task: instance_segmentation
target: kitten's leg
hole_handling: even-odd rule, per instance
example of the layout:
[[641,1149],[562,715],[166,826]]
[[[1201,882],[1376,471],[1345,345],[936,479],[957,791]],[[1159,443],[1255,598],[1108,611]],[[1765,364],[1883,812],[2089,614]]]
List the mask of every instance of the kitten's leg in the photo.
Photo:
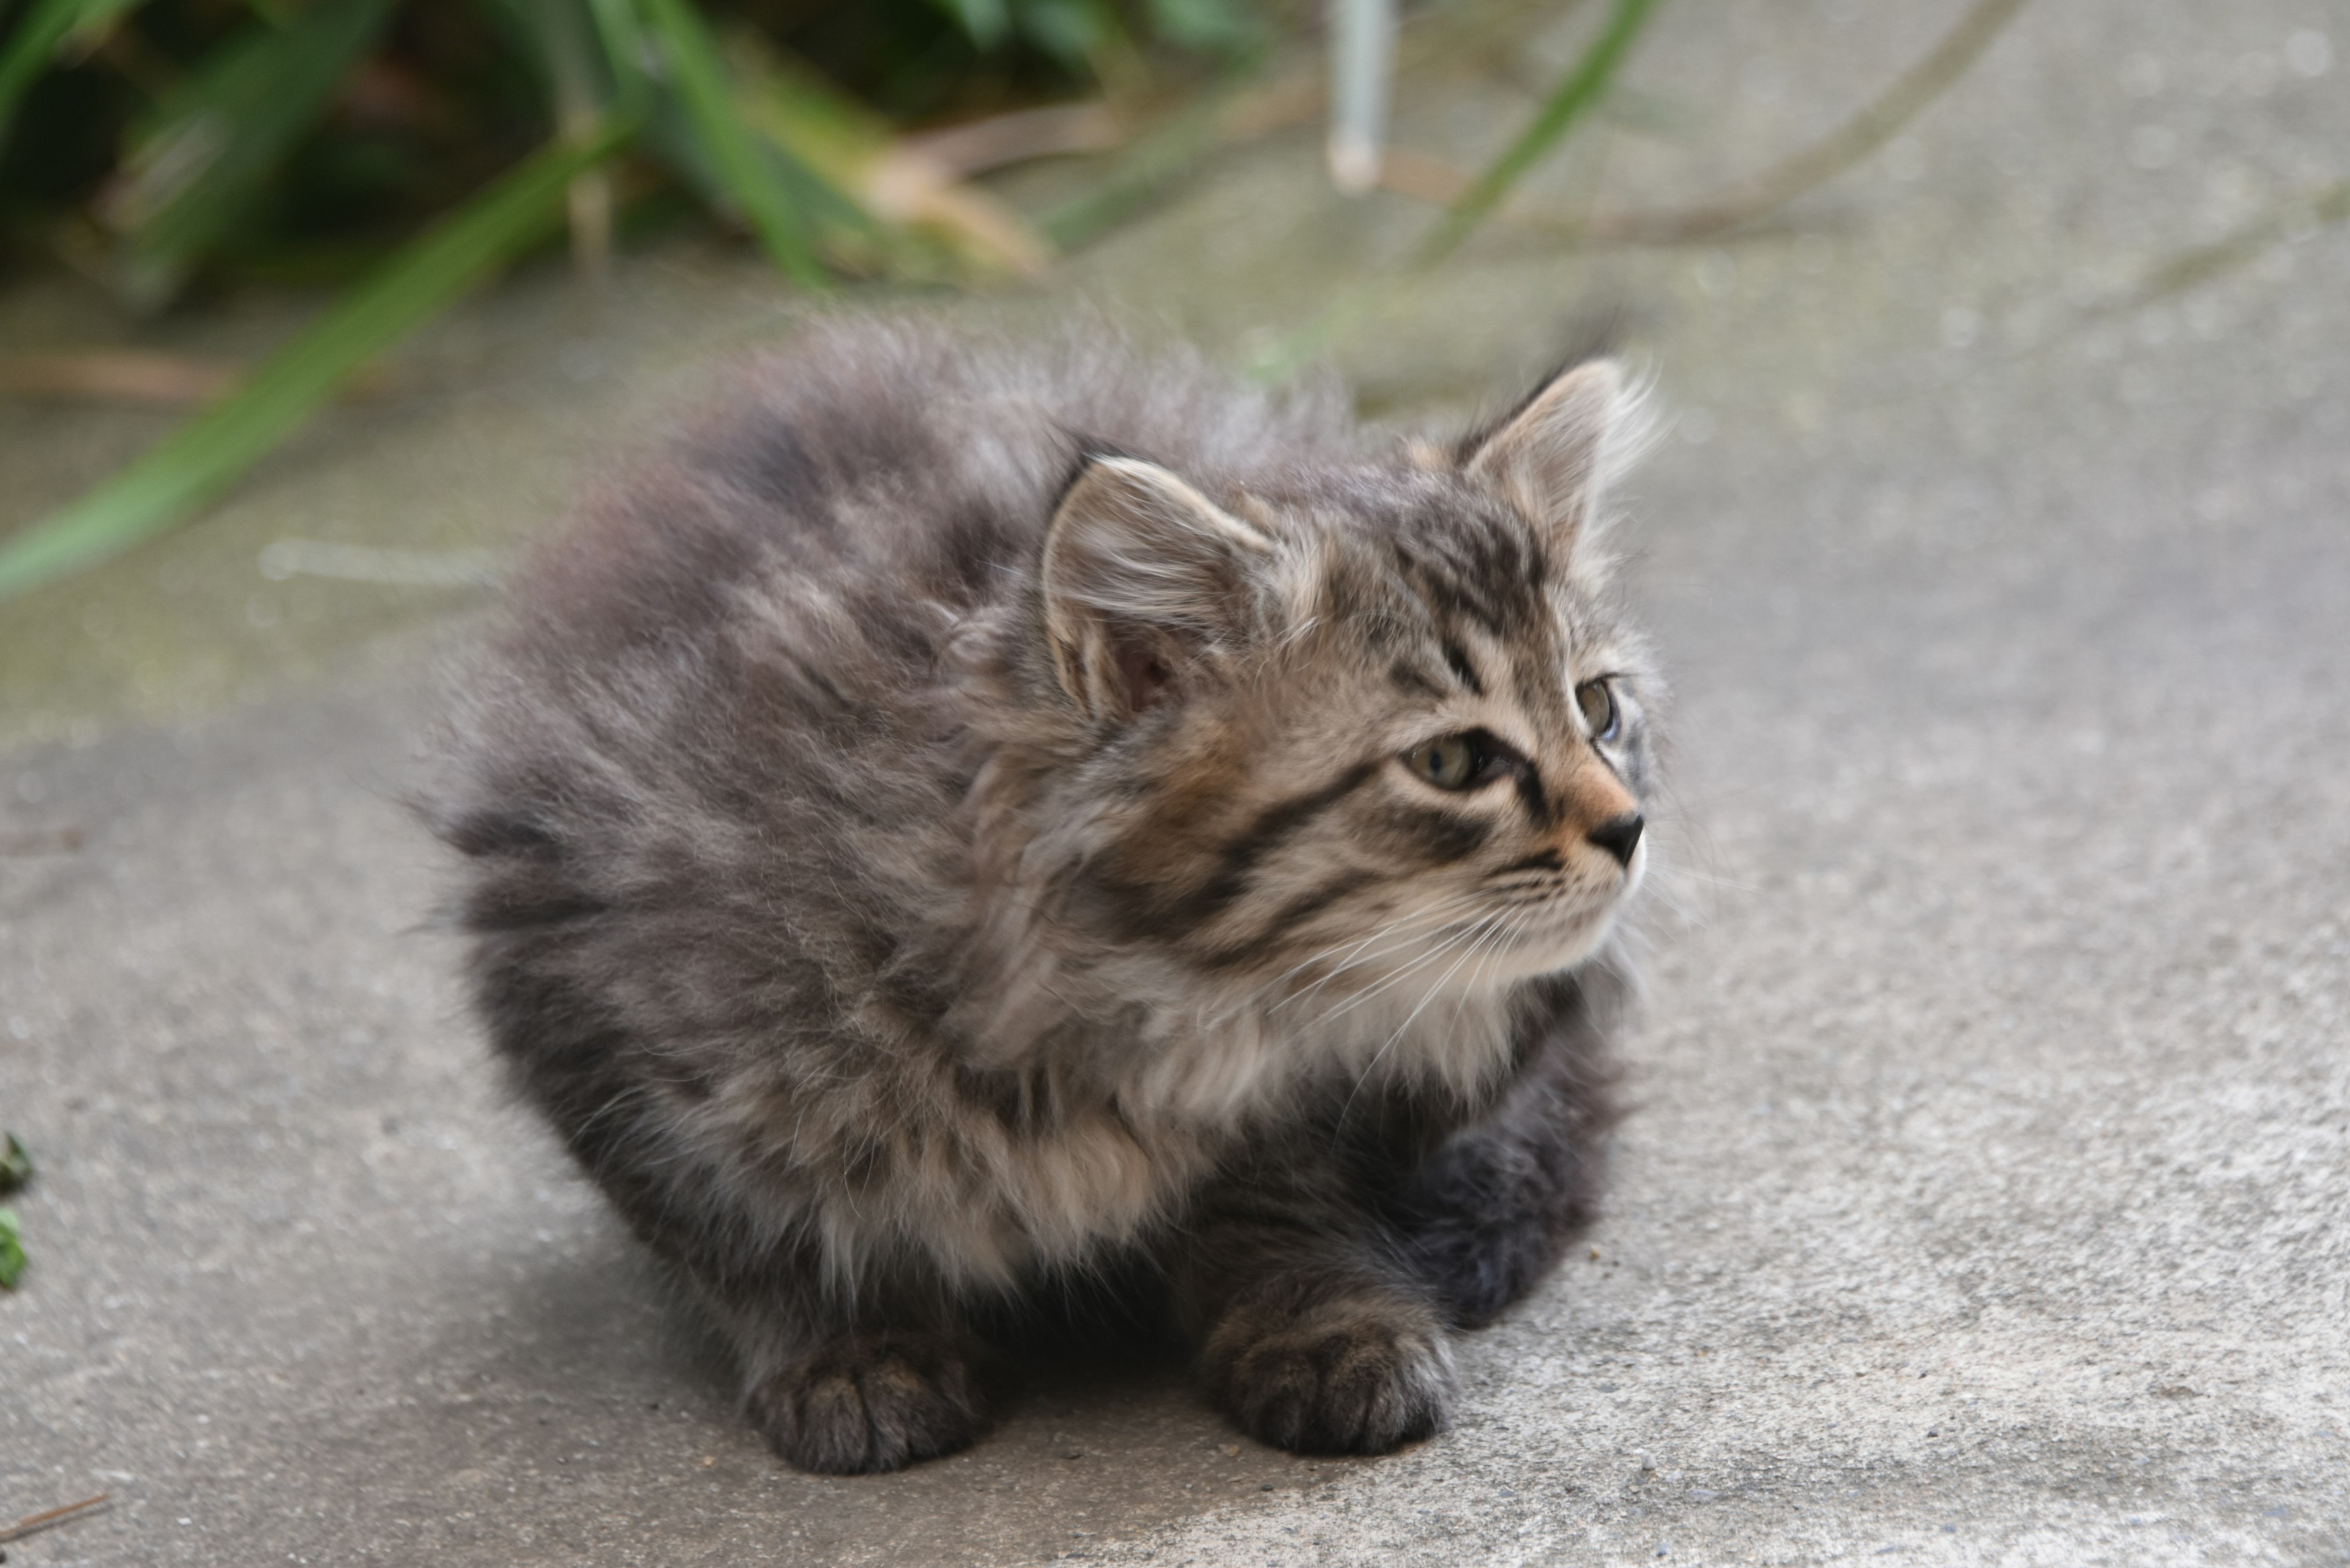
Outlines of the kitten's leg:
[[1607,1033],[1624,1004],[1624,983],[1604,970],[1553,978],[1528,990],[1513,1077],[1484,1116],[1446,1137],[1437,1107],[1349,1099],[1333,1126],[1298,1131],[1281,1153],[1262,1150],[1206,1194],[1171,1267],[1200,1334],[1211,1395],[1243,1428],[1270,1443],[1307,1451],[1376,1452],[1433,1431],[1443,1423],[1454,1389],[1448,1329],[1483,1324],[1541,1280],[1595,1212],[1610,1107]]
[[1529,1027],[1529,1056],[1494,1109],[1435,1148],[1413,1168],[1388,1207],[1410,1254],[1458,1326],[1481,1327],[1531,1290],[1555,1267],[1571,1241],[1596,1216],[1604,1167],[1605,1135],[1616,1117],[1608,1092],[1616,1075],[1607,1061],[1607,1027],[1617,1002],[1600,981],[1580,976],[1575,983],[1556,983]]
[[777,1454],[800,1469],[834,1475],[888,1471],[966,1448],[988,1428],[990,1412],[982,1376],[984,1348],[933,1301],[895,1300],[879,1288],[861,1294],[854,1320],[816,1310],[788,1284],[720,1293],[704,1285],[702,1293],[735,1345],[745,1375],[745,1414]]
[[1236,1424],[1263,1441],[1304,1453],[1376,1453],[1429,1435],[1443,1425],[1457,1386],[1444,1315],[1422,1282],[1351,1197],[1336,1167],[1258,1168],[1208,1196],[1170,1262],[1182,1306],[1199,1335],[1208,1395]]
[[744,1179],[729,1173],[680,1130],[686,1123],[669,1090],[688,1064],[616,1025],[598,993],[576,978],[587,962],[570,949],[573,929],[542,912],[570,909],[576,897],[540,863],[516,855],[497,897],[473,917],[487,931],[474,958],[478,1002],[497,1045],[573,1152],[645,1242],[682,1269],[733,1345],[745,1376],[746,1412],[776,1452],[799,1468],[833,1474],[888,1470],[968,1446],[987,1424],[975,1345],[933,1284],[867,1281],[848,1312],[825,1297],[826,1262],[813,1247],[759,1242],[774,1223],[743,1205]]

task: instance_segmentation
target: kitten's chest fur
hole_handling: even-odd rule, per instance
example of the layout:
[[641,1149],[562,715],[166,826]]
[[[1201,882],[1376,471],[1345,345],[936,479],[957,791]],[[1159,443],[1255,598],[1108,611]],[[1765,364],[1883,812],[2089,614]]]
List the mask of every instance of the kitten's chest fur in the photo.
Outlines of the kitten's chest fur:
[[1351,1124],[1378,1121],[1398,1096],[1424,1097],[1444,1122],[1462,1118],[1499,1075],[1511,1050],[1508,1008],[1491,994],[1316,995],[1218,1008],[1150,995],[1170,982],[1149,965],[1044,966],[1021,972],[1058,1003],[1048,1019],[962,1006],[941,1017],[913,1018],[878,1000],[839,1020],[841,1054],[858,1059],[856,1093],[809,1067],[805,1052],[737,1054],[723,1069],[724,1086],[697,1106],[675,1106],[694,1154],[780,1231],[806,1234],[839,1278],[868,1276],[910,1260],[962,1287],[997,1288],[1088,1261],[1181,1220],[1203,1183],[1260,1158],[1264,1139],[1342,1138]]

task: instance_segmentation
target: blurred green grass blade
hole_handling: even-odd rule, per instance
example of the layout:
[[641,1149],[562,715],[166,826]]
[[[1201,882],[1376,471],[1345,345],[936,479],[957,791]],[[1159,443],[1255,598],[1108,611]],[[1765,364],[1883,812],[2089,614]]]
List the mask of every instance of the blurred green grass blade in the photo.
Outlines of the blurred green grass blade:
[[650,52],[641,19],[632,0],[589,0],[589,8],[615,87],[617,107],[622,115],[634,119],[643,114],[653,87],[647,75]]
[[1097,184],[1047,211],[1037,219],[1035,226],[1058,251],[1075,250],[1126,220],[1192,170],[1223,142],[1222,119],[1229,104],[1219,98],[1184,109],[1127,150]]
[[133,302],[152,306],[169,297],[190,269],[247,213],[250,198],[298,140],[313,127],[357,58],[372,41],[390,12],[390,0],[320,0],[286,28],[255,22],[207,55],[193,76],[165,99],[144,127],[127,161],[129,177],[105,204],[103,216],[126,243],[119,278]]
[[611,154],[629,132],[621,123],[608,126],[591,141],[548,146],[390,257],[269,360],[231,399],[187,423],[115,477],[0,546],[0,598],[5,598],[106,559],[167,528],[224,489],[307,418],[348,375],[434,314],[488,271],[519,255],[556,226],[567,182]]
[[1552,151],[1581,116],[1604,97],[1621,62],[1648,19],[1656,0],[1619,0],[1600,32],[1520,137],[1461,195],[1421,250],[1421,265],[1433,264],[1455,248],[1530,168]]
[[62,46],[78,32],[96,27],[134,4],[137,0],[35,0],[29,10],[17,21],[4,47],[0,47],[0,145],[5,147],[16,104]]
[[643,0],[646,20],[662,46],[672,86],[683,104],[703,156],[724,194],[738,206],[779,268],[805,287],[818,291],[827,286],[828,278],[816,260],[812,237],[798,203],[768,150],[747,123],[738,105],[714,36],[689,0]]

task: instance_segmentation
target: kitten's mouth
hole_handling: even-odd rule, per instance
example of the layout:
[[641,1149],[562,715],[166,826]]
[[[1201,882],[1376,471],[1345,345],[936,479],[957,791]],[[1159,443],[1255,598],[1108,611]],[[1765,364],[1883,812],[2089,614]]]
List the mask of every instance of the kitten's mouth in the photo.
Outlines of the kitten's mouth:
[[1569,968],[1589,958],[1607,940],[1624,901],[1619,897],[1596,907],[1582,909],[1543,922],[1515,936],[1497,951],[1486,975],[1492,981],[1514,981]]
[[1513,981],[1567,969],[1588,959],[1605,943],[1618,918],[1640,885],[1646,864],[1645,848],[1637,854],[1621,886],[1598,902],[1556,898],[1556,908],[1515,917],[1516,928],[1507,924],[1513,917],[1502,916],[1507,935],[1499,942],[1482,977],[1491,981]]

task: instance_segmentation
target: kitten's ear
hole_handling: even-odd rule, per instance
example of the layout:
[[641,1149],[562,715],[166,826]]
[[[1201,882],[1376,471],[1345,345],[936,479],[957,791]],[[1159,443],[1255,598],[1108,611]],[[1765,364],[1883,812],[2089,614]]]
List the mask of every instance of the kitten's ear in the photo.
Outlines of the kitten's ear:
[[1056,673],[1068,694],[1094,718],[1130,718],[1164,694],[1184,658],[1231,628],[1251,572],[1274,547],[1263,534],[1223,511],[1173,473],[1145,462],[1118,456],[1088,456],[1061,501],[1045,537],[1042,574],[1046,634]]
[[1622,370],[1614,360],[1596,358],[1556,375],[1513,415],[1478,439],[1464,454],[1464,470],[1471,479],[1493,488],[1530,520],[1545,528],[1563,553],[1567,553],[1598,505],[1613,441],[1619,435],[1627,403]]

